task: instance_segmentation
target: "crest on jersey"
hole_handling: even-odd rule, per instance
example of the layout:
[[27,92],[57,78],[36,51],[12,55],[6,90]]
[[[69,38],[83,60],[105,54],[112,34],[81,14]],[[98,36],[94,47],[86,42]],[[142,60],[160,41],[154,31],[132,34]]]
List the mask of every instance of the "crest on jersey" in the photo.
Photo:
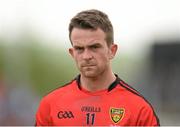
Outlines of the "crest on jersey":
[[125,109],[123,108],[110,108],[110,116],[112,121],[116,124],[121,121],[125,113]]

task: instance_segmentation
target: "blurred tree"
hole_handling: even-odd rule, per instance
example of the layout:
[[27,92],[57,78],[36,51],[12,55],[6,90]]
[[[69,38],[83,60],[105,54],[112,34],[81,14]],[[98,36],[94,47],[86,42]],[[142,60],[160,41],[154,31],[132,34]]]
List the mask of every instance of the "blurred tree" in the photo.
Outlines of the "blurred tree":
[[73,77],[75,76],[76,72],[76,70],[73,66],[72,60],[67,55],[67,54],[63,49],[59,48],[59,50],[49,48],[41,45],[37,46],[37,43],[36,45],[32,45],[28,47],[29,60],[30,74],[31,78],[34,83],[33,84],[37,89],[40,93],[45,93],[49,91],[49,90],[63,85]]
[[[9,81],[13,86],[22,84],[22,86],[25,83],[32,86],[29,87],[33,87],[35,91],[41,95],[41,96],[54,89],[65,84],[74,77],[76,76],[77,72],[77,71],[71,58],[68,54],[63,47],[56,48],[47,46],[45,40],[36,37],[28,34],[23,36],[17,40],[12,40],[15,42],[7,44],[3,48],[3,44],[7,43],[5,42],[7,41],[1,41],[0,46],[0,72],[6,71],[6,76]],[[3,66],[4,63],[6,63],[6,67]]]

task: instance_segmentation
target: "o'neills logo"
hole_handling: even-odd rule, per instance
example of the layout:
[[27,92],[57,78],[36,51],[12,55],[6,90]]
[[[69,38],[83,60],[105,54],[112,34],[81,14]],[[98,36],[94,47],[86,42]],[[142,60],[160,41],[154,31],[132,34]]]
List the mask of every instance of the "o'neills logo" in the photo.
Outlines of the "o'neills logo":
[[101,108],[100,107],[88,106],[82,106],[81,111],[84,112],[101,112]]
[[125,113],[125,109],[123,108],[110,108],[110,116],[112,121],[116,124],[121,121]]

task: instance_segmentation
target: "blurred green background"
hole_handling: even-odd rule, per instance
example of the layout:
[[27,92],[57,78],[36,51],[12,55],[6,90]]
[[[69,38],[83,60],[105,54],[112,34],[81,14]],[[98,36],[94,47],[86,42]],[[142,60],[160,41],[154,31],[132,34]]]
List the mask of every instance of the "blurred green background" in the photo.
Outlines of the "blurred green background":
[[[62,47],[50,47],[47,45],[43,44],[42,40],[45,41],[44,39],[37,38],[30,35],[23,35],[23,37],[15,41],[17,42],[10,43],[6,40],[1,39],[0,48],[0,60],[1,76],[11,84],[8,85],[15,85],[13,84],[19,85],[23,82],[30,84],[30,87],[40,96],[44,95],[47,92],[66,83],[76,77],[78,73],[79,73],[73,60],[68,52],[68,48],[66,49]],[[130,69],[122,69],[126,66],[132,68],[131,73],[136,71],[136,69],[142,64],[142,60],[139,64],[137,59],[130,58],[126,55],[119,57],[121,55],[117,54],[117,56],[113,62],[112,60],[113,69],[116,74],[120,72],[125,75],[129,73]],[[128,76],[124,76],[128,80],[132,80]],[[71,43],[69,42],[62,42],[65,43]],[[46,43],[48,42],[43,42]]]

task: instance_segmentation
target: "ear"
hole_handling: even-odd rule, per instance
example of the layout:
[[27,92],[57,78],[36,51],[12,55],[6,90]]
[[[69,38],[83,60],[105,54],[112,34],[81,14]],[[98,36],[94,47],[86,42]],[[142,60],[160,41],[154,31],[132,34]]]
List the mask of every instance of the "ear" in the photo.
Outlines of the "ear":
[[116,54],[118,48],[117,44],[112,44],[110,47],[110,57],[108,58],[113,59]]
[[74,59],[74,52],[73,48],[69,48],[69,53]]

